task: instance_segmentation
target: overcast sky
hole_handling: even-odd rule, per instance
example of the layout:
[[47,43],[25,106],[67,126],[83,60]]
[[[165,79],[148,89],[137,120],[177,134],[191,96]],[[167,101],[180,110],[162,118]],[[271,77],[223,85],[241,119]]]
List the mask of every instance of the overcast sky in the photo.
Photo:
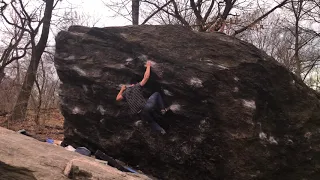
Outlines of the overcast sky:
[[[118,17],[112,17],[114,14],[110,9],[106,7],[102,0],[62,0],[60,7],[67,6],[71,7],[69,6],[71,5],[78,10],[79,14],[82,12],[90,16],[95,20],[99,20],[97,24],[95,26],[101,27],[110,26],[119,26],[130,25],[130,22],[123,18],[116,16]],[[110,0],[105,0],[105,2],[109,1]]]

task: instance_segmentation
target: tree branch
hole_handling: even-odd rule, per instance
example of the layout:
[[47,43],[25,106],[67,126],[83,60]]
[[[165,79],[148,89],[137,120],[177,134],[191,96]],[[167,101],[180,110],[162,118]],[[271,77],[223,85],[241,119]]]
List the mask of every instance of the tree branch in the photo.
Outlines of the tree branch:
[[285,0],[283,1],[278,5],[273,8],[269,11],[254,21],[248,25],[240,29],[235,31],[234,34],[231,35],[234,36],[243,32],[254,25],[258,22],[262,20],[262,19],[266,17],[271,13],[278,8],[279,8],[285,5],[288,1],[289,0]]
[[113,9],[115,8],[109,7],[109,5],[104,2],[103,2],[105,5],[107,7],[111,10],[117,14],[121,16],[129,21],[130,21],[132,20],[128,18],[124,15],[115,10]]
[[220,6],[219,4],[224,2],[219,2],[218,7],[218,14],[215,19],[211,24],[210,26],[206,26],[205,31],[209,29],[213,30],[214,31],[218,31],[220,29],[227,18],[236,1],[237,0],[224,0],[225,4],[225,6],[222,14],[221,16],[220,10]]
[[236,1],[236,0],[231,1],[233,0],[225,0],[226,5],[225,6],[223,13],[221,17],[223,20],[227,20],[226,19],[228,16],[230,12],[233,7],[233,6]]
[[184,25],[190,27],[189,23],[181,16],[178,10],[178,7],[175,1],[176,0],[171,0],[171,2],[172,2],[174,7],[175,17]]
[[[20,15],[19,13],[17,14],[19,18],[22,25],[23,26],[19,26],[19,25],[9,21],[5,15],[3,14],[1,14],[1,15],[7,24],[8,23],[10,25],[20,29],[26,31],[30,33],[30,31],[24,27],[25,21]],[[13,9],[17,12],[14,6],[13,5]]]
[[[8,46],[4,51],[1,57],[0,62],[0,63],[2,62],[1,70],[5,68],[6,66],[12,62],[14,61],[8,60],[9,57],[13,50],[13,49],[17,48],[17,47],[22,39],[23,35],[24,37],[24,32],[26,31],[22,30],[18,30],[17,32],[15,28],[15,33],[13,38],[11,40]],[[13,44],[14,39],[15,41]],[[18,27],[17,29],[19,29]]]
[[305,75],[303,79],[303,82],[305,80],[307,76],[311,71],[314,67],[318,61],[318,60],[320,57],[320,56],[317,58],[316,58],[310,68]]
[[210,5],[203,19],[204,22],[206,22],[208,18],[212,11],[215,1],[216,0],[212,0]]
[[22,10],[22,14],[27,18],[28,23],[27,23],[29,28],[32,33],[34,30],[32,27],[31,22],[32,24],[32,19],[31,18],[25,9],[24,5],[22,1],[23,0],[19,0],[20,5]]
[[313,30],[300,27],[303,31],[313,34],[315,36],[320,37],[320,33],[317,32]]
[[190,4],[197,19],[198,25],[202,24],[203,22],[203,18],[200,13],[199,9],[197,9],[197,7],[194,1],[195,0],[190,0]]
[[39,55],[37,56],[41,56],[46,46],[49,33],[50,27],[50,23],[52,15],[53,6],[54,0],[46,0],[46,4],[45,11],[43,19],[43,25],[40,39],[37,45],[36,46],[36,51],[37,51]]
[[6,66],[14,61],[22,58],[26,55],[28,47],[31,43],[30,41],[24,46],[23,50],[24,48],[24,51],[22,55],[20,56],[13,57],[8,61],[6,62],[4,66],[0,67],[0,69],[3,68],[7,67]]
[[170,4],[170,1],[169,1],[162,6],[158,8],[156,8],[158,9],[154,12],[143,21],[142,25],[146,24],[147,22],[148,21],[156,14],[168,5]]
[[[166,11],[163,7],[162,10],[163,11],[168,15],[169,18],[169,15],[174,16],[172,17],[177,18],[175,14],[172,13],[167,10]],[[160,9],[162,8],[158,5],[152,2],[146,0],[142,1],[153,5],[159,9]],[[171,2],[171,0],[168,2],[170,2],[169,5]]]

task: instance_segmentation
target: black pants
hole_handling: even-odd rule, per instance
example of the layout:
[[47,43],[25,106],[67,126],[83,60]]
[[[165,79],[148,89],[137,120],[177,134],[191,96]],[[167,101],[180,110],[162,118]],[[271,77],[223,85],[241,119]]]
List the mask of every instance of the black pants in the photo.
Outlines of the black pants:
[[159,111],[165,108],[163,100],[161,96],[157,91],[150,96],[145,105],[143,110],[141,112],[141,116],[143,120],[147,121],[151,124],[151,128],[154,130],[160,131],[163,129],[159,124],[155,122],[153,114],[155,111]]

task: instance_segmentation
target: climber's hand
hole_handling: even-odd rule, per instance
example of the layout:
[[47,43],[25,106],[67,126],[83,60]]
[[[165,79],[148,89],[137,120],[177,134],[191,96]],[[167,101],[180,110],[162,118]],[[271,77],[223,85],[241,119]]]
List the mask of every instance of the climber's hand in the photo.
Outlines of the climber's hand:
[[146,67],[151,67],[151,61],[149,59],[146,63]]
[[127,86],[123,85],[122,84],[121,91],[123,91],[127,88],[125,87]]

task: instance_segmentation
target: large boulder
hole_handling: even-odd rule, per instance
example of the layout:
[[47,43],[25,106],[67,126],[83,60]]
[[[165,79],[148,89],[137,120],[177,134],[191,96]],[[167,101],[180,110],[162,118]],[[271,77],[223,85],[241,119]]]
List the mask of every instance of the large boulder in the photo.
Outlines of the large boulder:
[[[94,28],[71,26],[68,31],[61,31],[56,38],[56,46],[55,63],[59,77],[62,83],[60,87],[61,109],[64,116],[65,142],[77,146],[82,145],[94,150],[98,149],[139,169],[146,173],[162,179],[320,179],[320,127],[320,108],[319,95],[284,67],[253,45],[220,33],[198,33],[181,26],[137,26]],[[116,103],[115,98],[122,84],[135,83],[142,79],[145,68],[144,64],[147,59],[152,59],[152,74],[144,89],[146,97],[158,90],[172,110],[158,122],[168,133],[164,135],[151,131],[149,125],[137,117],[128,115],[126,103]]]

